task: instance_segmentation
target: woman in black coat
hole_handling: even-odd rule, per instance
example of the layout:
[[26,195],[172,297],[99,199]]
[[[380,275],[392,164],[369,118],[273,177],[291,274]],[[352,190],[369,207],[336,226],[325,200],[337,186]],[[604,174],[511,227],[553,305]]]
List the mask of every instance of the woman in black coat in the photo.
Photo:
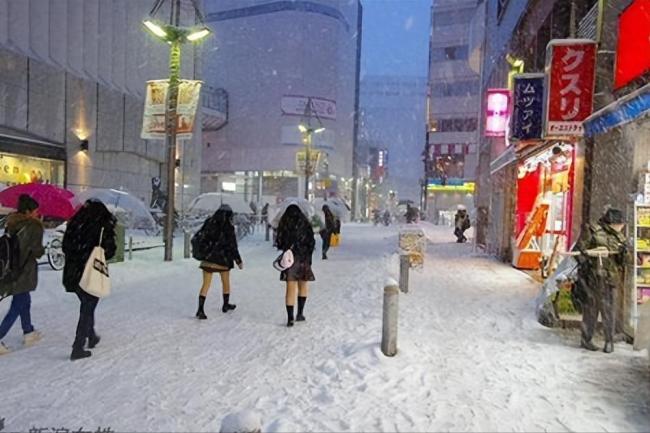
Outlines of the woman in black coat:
[[203,281],[199,297],[199,305],[196,315],[197,319],[207,319],[204,310],[205,301],[212,282],[213,273],[218,272],[221,276],[223,300],[222,312],[225,313],[236,308],[236,305],[229,303],[230,295],[230,272],[236,262],[239,269],[243,269],[243,263],[239,253],[233,222],[233,210],[227,205],[222,205],[213,216],[207,219],[195,236],[193,253],[195,258],[201,260],[200,267],[203,271]]
[[115,218],[101,201],[90,199],[81,207],[68,223],[62,244],[62,248],[66,258],[63,274],[63,284],[67,292],[75,293],[80,301],[80,313],[72,353],[70,359],[75,360],[90,357],[92,352],[83,349],[87,340],[89,349],[93,348],[100,342],[100,337],[95,333],[94,324],[94,314],[99,298],[85,292],[79,285],[84,269],[93,249],[99,244],[101,235],[101,245],[105,251],[106,260],[113,258],[116,250],[115,233]]
[[289,268],[281,272],[280,279],[286,282],[286,292],[285,301],[288,319],[287,324],[290,327],[294,325],[294,308],[297,291],[298,293],[298,313],[296,317],[297,322],[306,320],[303,313],[308,293],[308,281],[316,281],[311,268],[312,256],[315,246],[314,232],[308,219],[302,212],[297,205],[290,205],[281,218],[278,225],[276,245],[278,249],[284,251],[291,249],[294,257],[294,264]]
[[320,231],[320,235],[322,240],[322,259],[327,261],[327,253],[330,247],[330,245],[332,234],[336,233],[337,226],[336,223],[336,218],[330,209],[328,205],[324,204],[322,207],[325,219],[325,227]]

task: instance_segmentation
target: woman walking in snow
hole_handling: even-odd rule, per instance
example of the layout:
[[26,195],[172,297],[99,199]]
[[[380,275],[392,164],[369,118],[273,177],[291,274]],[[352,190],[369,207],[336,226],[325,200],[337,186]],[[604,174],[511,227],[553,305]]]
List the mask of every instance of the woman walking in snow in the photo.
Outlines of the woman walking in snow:
[[322,208],[325,218],[323,229],[319,232],[322,239],[322,259],[327,261],[327,253],[330,247],[331,238],[334,233],[336,233],[337,226],[335,217],[328,205],[324,204]]
[[90,357],[92,353],[84,348],[87,342],[89,349],[93,349],[100,341],[100,337],[96,333],[94,327],[94,313],[100,299],[84,291],[79,284],[87,262],[93,250],[101,240],[101,245],[105,252],[105,256],[108,261],[114,256],[116,250],[115,231],[116,219],[100,200],[90,199],[81,207],[68,223],[62,245],[62,249],[66,257],[65,266],[63,272],[63,282],[66,292],[75,293],[80,301],[80,313],[71,355],[69,359],[74,360]]
[[239,269],[243,269],[243,263],[239,253],[233,222],[233,212],[229,205],[222,205],[212,217],[208,218],[192,240],[193,254],[194,259],[201,260],[200,268],[203,272],[203,282],[199,296],[199,305],[196,315],[197,319],[207,319],[204,309],[205,301],[212,282],[213,272],[219,272],[222,284],[223,301],[222,312],[225,313],[236,308],[236,305],[229,303],[230,297],[230,272],[236,262]]
[[[0,281],[0,291],[3,296],[12,296],[11,305],[6,315],[0,324],[0,340],[6,336],[18,317],[20,317],[23,331],[23,342],[24,346],[30,346],[41,339],[41,334],[34,329],[31,320],[31,297],[30,292],[36,290],[38,269],[37,260],[45,253],[42,243],[44,228],[39,216],[39,204],[28,195],[24,194],[18,198],[17,212],[9,215],[7,219],[5,232],[10,236],[14,236],[18,240],[19,267],[16,277]],[[0,341],[0,355],[9,353],[9,348]]]
[[286,209],[278,224],[276,245],[279,250],[285,251],[291,249],[295,260],[291,267],[281,272],[280,279],[286,282],[286,290],[285,301],[288,319],[286,326],[290,327],[294,325],[294,309],[297,293],[298,297],[298,311],[295,321],[305,321],[303,313],[308,294],[308,282],[316,280],[311,268],[312,262],[312,256],[315,246],[314,232],[308,218],[297,205],[293,204]]

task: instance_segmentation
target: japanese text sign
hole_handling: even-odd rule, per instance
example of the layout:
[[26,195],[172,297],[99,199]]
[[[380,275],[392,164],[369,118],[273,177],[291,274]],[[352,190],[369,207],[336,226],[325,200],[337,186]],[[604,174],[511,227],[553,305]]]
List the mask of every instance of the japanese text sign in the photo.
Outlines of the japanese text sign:
[[510,91],[507,89],[488,89],[487,94],[487,103],[486,124],[485,135],[489,137],[505,137],[509,116]]
[[546,68],[548,76],[546,122],[546,136],[582,136],[584,132],[583,122],[592,112],[595,74],[596,48],[596,42],[589,40],[553,40],[548,44]]
[[[168,94],[169,80],[150,80],[147,83],[143,121],[143,126],[141,134],[141,138],[146,139],[162,139],[166,138],[166,124],[165,119],[166,107],[168,100]],[[194,80],[180,80],[179,84],[177,104],[177,139],[191,139],[193,131],[200,94],[202,81]]]
[[511,138],[522,140],[542,139],[543,119],[544,85],[545,74],[519,74],[514,77],[514,87]]

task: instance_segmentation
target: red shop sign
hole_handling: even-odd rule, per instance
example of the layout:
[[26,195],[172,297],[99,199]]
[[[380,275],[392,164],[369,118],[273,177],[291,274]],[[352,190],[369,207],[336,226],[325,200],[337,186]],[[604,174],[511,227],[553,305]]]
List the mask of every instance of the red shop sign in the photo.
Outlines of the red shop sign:
[[546,70],[549,83],[546,96],[546,136],[582,136],[584,132],[583,122],[592,112],[595,75],[596,47],[596,42],[589,40],[579,40],[552,40],[547,47],[547,53]]

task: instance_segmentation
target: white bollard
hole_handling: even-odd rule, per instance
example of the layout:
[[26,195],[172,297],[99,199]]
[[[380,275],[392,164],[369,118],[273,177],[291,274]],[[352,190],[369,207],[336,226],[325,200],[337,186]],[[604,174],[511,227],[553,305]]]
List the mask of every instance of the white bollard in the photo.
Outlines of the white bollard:
[[220,433],[261,433],[262,425],[261,419],[258,414],[247,410],[227,415],[221,423]]
[[399,307],[399,289],[397,285],[390,283],[384,287],[383,314],[383,324],[381,349],[383,354],[390,357],[395,356],[397,352],[398,311]]
[[399,282],[399,286],[400,290],[404,293],[408,293],[409,280],[410,258],[408,254],[401,254],[400,257],[400,267]]

